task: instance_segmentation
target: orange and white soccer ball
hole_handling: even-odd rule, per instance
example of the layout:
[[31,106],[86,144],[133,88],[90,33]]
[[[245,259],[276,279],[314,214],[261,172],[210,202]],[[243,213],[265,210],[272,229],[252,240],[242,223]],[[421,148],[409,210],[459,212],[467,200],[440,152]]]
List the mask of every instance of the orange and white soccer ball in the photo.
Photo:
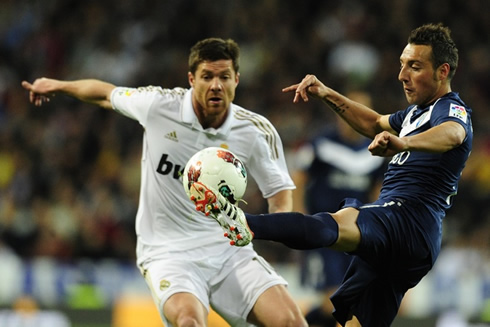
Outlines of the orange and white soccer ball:
[[241,200],[245,193],[247,185],[247,174],[245,166],[239,158],[229,150],[218,147],[209,147],[198,152],[190,158],[185,167],[183,177],[183,186],[186,193],[190,198],[190,186],[195,182],[200,182],[209,187],[219,192],[232,203],[236,203]]

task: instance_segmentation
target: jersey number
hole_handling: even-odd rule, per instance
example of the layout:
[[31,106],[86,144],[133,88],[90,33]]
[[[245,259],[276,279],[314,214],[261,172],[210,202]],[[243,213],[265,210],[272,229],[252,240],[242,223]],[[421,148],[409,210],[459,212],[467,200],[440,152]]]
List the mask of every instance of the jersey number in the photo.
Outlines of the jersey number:
[[393,164],[402,165],[406,162],[410,155],[410,151],[406,151],[398,153],[397,154],[393,156],[392,161],[391,159],[390,164]]

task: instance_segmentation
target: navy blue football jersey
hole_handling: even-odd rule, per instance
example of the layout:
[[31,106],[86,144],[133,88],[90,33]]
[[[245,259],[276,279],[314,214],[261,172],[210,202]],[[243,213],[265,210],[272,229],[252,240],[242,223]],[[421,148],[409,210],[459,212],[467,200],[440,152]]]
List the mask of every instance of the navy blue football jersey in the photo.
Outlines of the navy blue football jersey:
[[463,169],[472,149],[473,130],[471,120],[471,109],[462,101],[457,93],[451,92],[442,97],[432,104],[426,107],[410,106],[406,109],[395,113],[390,116],[390,125],[402,136],[415,135],[423,132],[446,121],[454,121],[462,125],[466,132],[466,138],[460,146],[443,153],[434,153],[414,151],[407,151],[396,154],[389,163],[380,195],[380,200],[403,199],[423,205],[432,214],[428,215],[414,215],[413,218],[431,248],[433,260],[437,257],[442,236],[442,220],[445,216],[446,210],[452,206],[452,197],[457,194],[459,180]]
[[446,121],[456,121],[466,129],[466,137],[462,145],[444,153],[433,153],[413,151],[407,151],[396,154],[389,163],[381,192],[380,198],[396,198],[416,200],[422,202],[431,209],[439,213],[444,212],[451,206],[451,197],[457,193],[458,182],[463,169],[471,151],[472,146],[473,132],[471,120],[471,110],[459,97],[458,93],[452,92],[442,97],[432,104],[426,107],[410,106],[406,109],[392,114],[389,119],[391,126],[401,136],[415,135],[423,132]]

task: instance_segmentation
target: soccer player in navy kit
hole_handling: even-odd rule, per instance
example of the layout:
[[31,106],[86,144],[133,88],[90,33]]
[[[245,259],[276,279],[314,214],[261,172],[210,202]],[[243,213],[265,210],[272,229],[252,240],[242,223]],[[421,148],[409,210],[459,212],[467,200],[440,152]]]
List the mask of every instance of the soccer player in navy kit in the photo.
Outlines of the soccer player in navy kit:
[[458,65],[458,51],[450,35],[450,30],[441,24],[426,24],[413,30],[400,57],[400,71],[398,77],[402,84],[409,107],[390,115],[381,115],[369,108],[353,101],[326,86],[313,75],[307,75],[300,83],[284,88],[283,92],[295,92],[294,102],[307,101],[310,96],[320,99],[354,129],[373,140],[368,149],[375,156],[391,157],[378,200],[365,205],[354,199],[345,199],[342,209],[334,213],[319,213],[311,216],[298,213],[287,213],[256,215],[246,215],[246,220],[241,210],[229,204],[219,195],[213,199],[208,195],[208,202],[216,202],[222,213],[227,213],[238,232],[230,233],[229,238],[240,234],[244,245],[243,236],[254,235],[258,239],[265,239],[281,242],[292,248],[303,249],[327,247],[352,254],[353,260],[340,287],[331,299],[335,307],[334,315],[341,326],[362,326],[376,327],[389,326],[395,318],[405,292],[416,285],[432,267],[440,251],[442,232],[442,220],[457,190],[458,181],[471,151],[473,134],[471,120],[471,110],[451,88],[451,82]]

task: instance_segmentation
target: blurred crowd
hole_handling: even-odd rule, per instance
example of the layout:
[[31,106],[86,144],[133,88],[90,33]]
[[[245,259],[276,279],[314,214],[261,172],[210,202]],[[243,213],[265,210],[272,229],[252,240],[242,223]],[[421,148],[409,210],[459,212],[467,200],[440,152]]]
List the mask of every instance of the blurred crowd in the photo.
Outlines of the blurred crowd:
[[[122,116],[60,96],[42,108],[35,108],[28,101],[28,94],[19,86],[22,80],[32,81],[41,76],[63,79],[97,78],[125,86],[160,85],[166,87],[187,86],[187,58],[190,47],[198,40],[212,36],[235,39],[241,47],[241,78],[235,102],[268,117],[278,128],[289,156],[294,156],[296,148],[331,118],[321,103],[311,102],[305,105],[292,105],[292,95],[282,93],[280,89],[302,79],[305,74],[314,73],[327,84],[343,92],[352,89],[363,89],[373,96],[374,108],[384,114],[405,108],[407,104],[397,77],[399,57],[411,29],[426,22],[442,22],[450,27],[460,54],[460,64],[452,86],[472,108],[475,134],[474,150],[463,176],[455,203],[446,220],[446,242],[485,249],[490,249],[490,170],[490,42],[490,2],[486,0],[342,0],[338,1],[230,0],[131,0],[124,1],[66,0],[0,0],[0,247],[10,247],[23,257],[46,256],[69,260],[76,257],[99,258],[110,257],[133,261],[135,248],[134,221],[138,201],[139,173],[142,129],[137,123]],[[262,206],[251,206],[249,210],[266,211]]]

